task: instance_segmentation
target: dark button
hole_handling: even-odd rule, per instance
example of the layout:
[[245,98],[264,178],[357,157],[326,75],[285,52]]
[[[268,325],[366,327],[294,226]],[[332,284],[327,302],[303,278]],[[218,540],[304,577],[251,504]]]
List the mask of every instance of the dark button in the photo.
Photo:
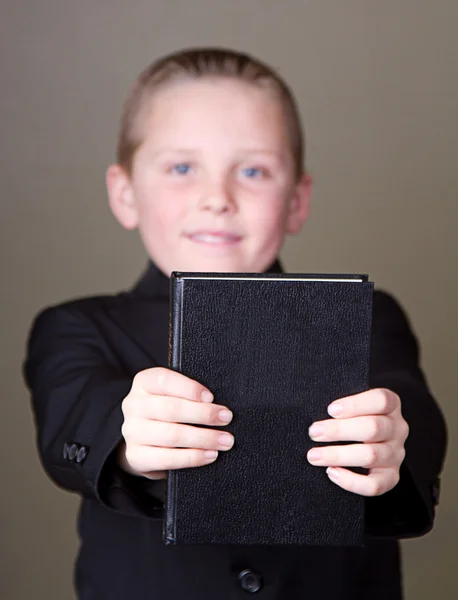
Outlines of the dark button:
[[261,577],[249,569],[247,569],[239,573],[238,577],[239,583],[242,589],[249,593],[253,593],[257,592],[261,589],[262,585],[262,581]]
[[87,455],[87,447],[83,446],[81,446],[76,456],[76,462],[78,463],[82,463],[85,459]]
[[66,461],[68,458],[69,447],[68,443],[65,443],[63,449],[63,456]]
[[68,452],[68,458],[71,462],[72,461],[76,458],[79,448],[76,444],[72,444],[69,449]]

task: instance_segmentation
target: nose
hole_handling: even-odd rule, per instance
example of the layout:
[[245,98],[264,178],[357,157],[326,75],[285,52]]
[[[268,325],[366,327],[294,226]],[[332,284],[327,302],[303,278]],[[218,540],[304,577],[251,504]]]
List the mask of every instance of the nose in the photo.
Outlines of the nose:
[[234,202],[228,182],[223,181],[221,182],[216,182],[210,183],[202,190],[199,203],[199,208],[202,210],[209,210],[217,214],[229,212],[234,209]]

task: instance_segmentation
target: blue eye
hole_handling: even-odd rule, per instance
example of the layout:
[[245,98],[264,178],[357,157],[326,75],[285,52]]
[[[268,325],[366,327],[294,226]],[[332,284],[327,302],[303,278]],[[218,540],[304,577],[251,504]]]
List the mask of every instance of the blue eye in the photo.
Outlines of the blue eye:
[[184,175],[188,174],[191,169],[190,165],[186,163],[181,163],[177,164],[172,167],[172,171],[180,175]]
[[242,172],[245,177],[252,178],[258,178],[262,177],[263,173],[261,169],[254,167],[250,167],[242,169]]

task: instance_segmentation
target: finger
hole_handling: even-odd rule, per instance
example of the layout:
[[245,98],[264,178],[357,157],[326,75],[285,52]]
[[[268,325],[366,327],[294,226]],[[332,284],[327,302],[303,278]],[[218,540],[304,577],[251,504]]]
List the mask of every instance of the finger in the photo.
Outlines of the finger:
[[191,449],[178,449],[162,448],[147,446],[140,446],[130,453],[127,449],[126,456],[132,469],[136,472],[143,475],[147,473],[195,467],[202,466],[214,462],[218,456],[218,452],[213,450]]
[[228,450],[234,445],[234,436],[227,432],[180,424],[157,421],[143,421],[138,424],[138,429],[136,433],[136,444],[141,445],[169,448],[193,448],[215,450]]
[[168,478],[168,471],[151,471],[147,473],[142,473],[142,476],[152,480],[164,480]]
[[194,401],[212,402],[214,396],[206,387],[194,380],[187,377],[180,373],[164,368],[156,367],[138,372],[134,379],[134,385],[139,387],[144,391],[151,394],[179,397]]
[[392,439],[394,431],[394,420],[390,417],[379,415],[373,415],[342,419],[332,419],[316,422],[310,427],[309,432],[311,439],[324,442],[331,441],[381,442]]
[[372,444],[351,444],[343,446],[334,446],[313,448],[307,453],[307,458],[310,463],[317,466],[362,467],[372,469],[372,468],[389,467],[399,463],[396,451],[390,444],[380,443]]
[[374,389],[358,394],[342,398],[332,403],[328,406],[328,413],[335,418],[346,418],[367,415],[388,415],[400,407],[400,399],[398,395],[385,388]]
[[136,414],[146,419],[157,420],[172,423],[180,423],[210,425],[217,425],[227,424],[232,420],[233,414],[224,406],[203,402],[196,402],[177,397],[167,396],[146,395],[136,406]]
[[383,494],[394,488],[399,481],[399,470],[396,468],[374,469],[367,475],[363,475],[338,467],[329,467],[326,471],[330,480],[347,491],[368,497],[378,496]]

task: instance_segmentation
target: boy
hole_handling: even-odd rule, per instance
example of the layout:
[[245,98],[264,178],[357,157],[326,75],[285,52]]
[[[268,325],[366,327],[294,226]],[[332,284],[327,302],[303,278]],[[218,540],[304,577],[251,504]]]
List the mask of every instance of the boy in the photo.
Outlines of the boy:
[[[165,547],[161,539],[162,493],[167,470],[186,467],[203,468],[233,446],[233,436],[218,429],[233,418],[225,406],[214,404],[212,394],[200,384],[165,368],[167,363],[169,276],[172,271],[257,272],[281,270],[277,257],[286,234],[297,234],[307,218],[311,183],[304,171],[301,129],[295,103],[286,85],[264,64],[238,53],[207,48],[170,55],[142,72],[124,107],[116,163],[106,171],[110,207],[123,228],[138,229],[151,261],[145,275],[131,292],[70,302],[43,312],[33,326],[25,372],[32,393],[41,456],[48,473],[60,486],[83,494],[78,528],[82,543],[76,570],[76,585],[79,599],[231,599],[255,592],[262,598],[357,599],[401,598],[398,544],[395,538],[425,534],[432,526],[445,445],[445,426],[418,366],[416,342],[403,313],[391,296],[375,292],[369,392],[332,402],[328,418],[303,433],[319,441],[355,440],[361,443],[313,449],[304,460],[325,469],[335,484],[366,497],[366,540],[364,548],[252,547],[240,546]],[[367,477],[350,471],[342,466],[369,467]]]

